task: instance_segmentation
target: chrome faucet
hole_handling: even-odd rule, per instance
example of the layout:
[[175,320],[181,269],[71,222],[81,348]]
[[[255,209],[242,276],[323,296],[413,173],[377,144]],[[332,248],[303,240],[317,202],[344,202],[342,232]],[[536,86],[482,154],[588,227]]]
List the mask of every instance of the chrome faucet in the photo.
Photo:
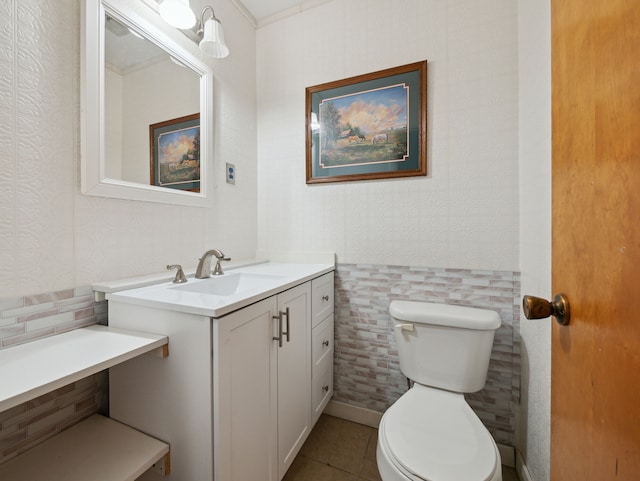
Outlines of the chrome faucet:
[[[231,259],[227,257],[218,249],[212,249],[205,252],[199,260],[195,275],[195,278],[200,279],[208,278],[212,275],[216,276],[224,274],[219,261],[230,261]],[[215,256],[217,260],[213,273],[211,271],[211,256]]]

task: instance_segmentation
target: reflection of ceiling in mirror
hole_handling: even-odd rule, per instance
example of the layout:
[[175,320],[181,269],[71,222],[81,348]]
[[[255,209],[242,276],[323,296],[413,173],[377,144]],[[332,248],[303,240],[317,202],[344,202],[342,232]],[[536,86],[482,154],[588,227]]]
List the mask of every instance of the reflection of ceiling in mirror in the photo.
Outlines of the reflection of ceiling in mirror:
[[107,16],[106,19],[106,33],[105,62],[111,69],[120,74],[124,75],[167,59],[167,54],[161,49],[153,43],[132,32],[129,28],[112,18]]

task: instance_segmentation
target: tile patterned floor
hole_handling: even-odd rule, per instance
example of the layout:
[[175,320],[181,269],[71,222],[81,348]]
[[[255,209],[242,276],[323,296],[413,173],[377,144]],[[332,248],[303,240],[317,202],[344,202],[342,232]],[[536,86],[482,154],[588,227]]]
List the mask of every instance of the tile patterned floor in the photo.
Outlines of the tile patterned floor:
[[[377,468],[375,455],[377,440],[377,429],[323,414],[314,428],[283,480],[284,481],[381,481]],[[518,481],[518,476],[513,468],[503,467],[503,481]]]

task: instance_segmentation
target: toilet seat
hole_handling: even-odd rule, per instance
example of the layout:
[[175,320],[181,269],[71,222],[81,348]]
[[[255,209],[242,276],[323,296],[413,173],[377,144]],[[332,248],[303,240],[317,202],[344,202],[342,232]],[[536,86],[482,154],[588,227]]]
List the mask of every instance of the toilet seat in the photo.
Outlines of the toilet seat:
[[494,440],[464,399],[463,395],[415,384],[413,388],[406,393],[387,410],[382,419],[379,430],[378,463],[392,463],[386,470],[393,473],[392,481],[402,479],[401,475],[410,480],[421,481],[489,481],[500,480],[500,458]]

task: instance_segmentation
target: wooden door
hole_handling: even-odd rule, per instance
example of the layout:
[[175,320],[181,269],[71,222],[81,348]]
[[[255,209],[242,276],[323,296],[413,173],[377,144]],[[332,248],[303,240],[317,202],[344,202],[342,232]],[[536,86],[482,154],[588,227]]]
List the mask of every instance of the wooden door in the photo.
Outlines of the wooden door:
[[554,293],[565,292],[571,304],[572,316],[569,327],[554,323],[552,349],[551,426],[551,481],[620,480],[637,481],[640,477],[640,310],[637,302],[640,298],[640,0],[552,0],[552,117],[553,201],[552,283]]

